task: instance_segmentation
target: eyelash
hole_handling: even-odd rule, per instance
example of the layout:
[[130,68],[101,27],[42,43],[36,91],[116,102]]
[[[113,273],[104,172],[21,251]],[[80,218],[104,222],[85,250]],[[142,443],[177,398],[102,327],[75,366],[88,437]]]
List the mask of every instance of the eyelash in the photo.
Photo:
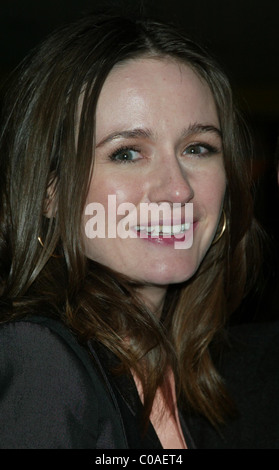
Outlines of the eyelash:
[[131,151],[139,153],[140,151],[139,149],[134,147],[128,146],[123,146],[114,151],[109,157],[110,160],[116,163],[122,164],[131,163],[137,163],[135,162],[139,160],[138,159],[134,160],[117,160],[116,158],[119,154]]
[[[200,142],[197,142],[186,147],[186,148],[183,153],[184,155],[187,154],[186,151],[192,148],[196,148],[200,147],[206,149],[206,152],[194,153],[193,152],[192,156],[200,157],[203,158],[208,157],[214,154],[216,154],[220,152],[220,149],[214,146]],[[192,154],[190,152],[188,155],[190,155]]]
[[[193,147],[193,149],[199,147],[203,148],[207,150],[206,152],[194,153],[189,153],[188,155],[191,155],[196,157],[203,158],[208,157],[214,154],[220,153],[220,149],[214,146],[207,144],[199,142],[195,143],[187,146],[183,152],[184,156],[188,154],[185,152]],[[139,153],[140,149],[130,146],[122,146],[114,151],[109,157],[110,160],[116,163],[121,164],[132,163],[136,163],[136,162],[141,159],[130,160],[117,160],[116,158],[119,154],[124,153],[130,151]]]

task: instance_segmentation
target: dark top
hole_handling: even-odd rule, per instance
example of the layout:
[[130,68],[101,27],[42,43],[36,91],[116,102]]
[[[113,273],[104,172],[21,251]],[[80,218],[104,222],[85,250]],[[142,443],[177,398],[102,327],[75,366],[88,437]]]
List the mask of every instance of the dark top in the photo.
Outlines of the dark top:
[[279,322],[274,323],[241,325],[230,330],[230,347],[225,349],[223,354],[218,362],[218,367],[224,379],[231,396],[234,400],[236,407],[235,415],[232,419],[228,419],[225,425],[220,427],[219,433],[203,418],[195,416],[188,418],[188,424],[198,448],[211,449],[279,449]]
[[[0,449],[36,448],[91,449],[162,449],[161,444],[151,424],[143,437],[139,425],[142,406],[133,381],[128,377],[115,377],[108,371],[116,359],[108,350],[94,342],[88,343],[88,349],[79,344],[73,334],[59,322],[42,317],[5,324],[0,327]],[[180,415],[183,432],[189,448],[279,448],[279,376],[279,325],[275,323],[270,325],[253,325],[231,329],[231,348],[226,349],[218,366],[223,374],[229,390],[237,405],[238,415],[221,429],[221,434],[217,433],[206,420],[198,416]]]
[[[93,342],[88,343],[88,349],[81,346],[67,328],[59,322],[42,317],[5,324],[0,326],[0,448],[9,449],[45,449],[163,449],[151,422],[147,431],[143,436],[140,426],[140,417],[142,405],[133,381],[128,377],[116,377],[108,372],[116,359],[105,347]],[[188,447],[194,449],[194,444],[182,416],[181,425]]]

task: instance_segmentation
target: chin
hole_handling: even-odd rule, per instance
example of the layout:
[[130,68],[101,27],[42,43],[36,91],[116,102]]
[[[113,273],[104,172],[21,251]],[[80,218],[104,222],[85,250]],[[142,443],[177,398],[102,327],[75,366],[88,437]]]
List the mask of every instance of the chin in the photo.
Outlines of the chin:
[[158,272],[151,269],[148,273],[146,273],[145,281],[158,285],[162,286],[166,286],[172,284],[177,284],[182,283],[190,279],[194,275],[198,268],[198,266],[188,266],[178,269],[174,269],[174,266],[172,266],[167,268],[166,267]]

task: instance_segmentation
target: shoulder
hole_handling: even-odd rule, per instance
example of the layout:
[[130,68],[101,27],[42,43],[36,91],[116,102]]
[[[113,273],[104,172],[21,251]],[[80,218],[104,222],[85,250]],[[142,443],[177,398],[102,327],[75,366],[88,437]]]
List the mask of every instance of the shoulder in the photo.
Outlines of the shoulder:
[[0,330],[0,388],[2,393],[0,403],[0,448],[93,448],[97,447],[102,425],[109,412],[113,423],[113,409],[111,405],[111,401],[87,351],[77,341],[72,333],[59,322],[45,318],[38,318],[30,320],[17,321],[1,325]]
[[279,322],[269,323],[248,324],[231,327],[228,332],[228,343],[222,352],[216,364],[229,394],[235,406],[235,412],[232,418],[228,418],[223,426],[217,432],[205,419],[195,416],[192,421],[192,431],[198,447],[218,449],[243,449],[274,448],[279,449],[279,369],[278,365],[279,359]]
[[[11,322],[0,326],[0,338],[1,342],[0,355],[0,363],[2,367],[7,368],[10,360],[13,364],[13,371],[17,366],[19,367],[24,363],[29,365],[33,371],[43,366],[44,375],[50,372],[55,380],[54,372],[62,369],[64,371],[63,378],[67,381],[67,376],[75,374],[79,376],[79,380],[84,373],[84,368],[89,361],[86,351],[81,347],[67,328],[58,322],[50,319],[37,318],[33,320],[26,320]],[[75,378],[72,375],[71,379]]]
[[251,448],[279,448],[279,370],[278,366],[279,358],[279,322],[239,325],[230,330],[230,346],[224,355],[222,361],[221,372],[228,390],[236,406],[236,417],[228,428],[228,442],[235,443],[239,446]]
[[228,366],[237,363],[239,369],[242,363],[244,365],[250,363],[255,365],[259,365],[269,357],[269,363],[278,362],[279,348],[279,322],[272,322],[268,323],[259,323],[245,324],[232,327],[228,331],[228,340],[226,349],[224,351],[224,365]]
[[237,325],[230,328],[229,331],[231,337],[234,338],[244,339],[249,341],[249,343],[257,343],[268,344],[270,341],[279,336],[279,321],[272,321],[268,322],[263,322],[243,324]]
[[228,340],[225,348],[224,348],[217,365],[221,373],[233,391],[238,387],[242,388],[245,384],[251,388],[259,388],[268,378],[268,383],[273,382],[273,387],[277,381],[279,387],[279,371],[278,367],[279,353],[279,322],[274,322],[270,323],[262,323],[238,325],[229,329],[228,334]]

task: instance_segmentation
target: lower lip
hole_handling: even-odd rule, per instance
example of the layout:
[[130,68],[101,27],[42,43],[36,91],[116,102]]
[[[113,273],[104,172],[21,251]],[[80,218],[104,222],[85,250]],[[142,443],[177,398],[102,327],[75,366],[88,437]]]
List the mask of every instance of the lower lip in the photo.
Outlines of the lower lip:
[[[152,234],[148,234],[147,232],[142,232],[136,231],[138,238],[140,238],[144,241],[150,242],[157,245],[164,246],[169,246],[173,247],[176,242],[182,242],[186,240],[191,234],[191,230],[189,229],[182,234],[170,235],[163,235],[163,234],[156,236],[152,236]],[[196,229],[198,222],[194,222],[193,227],[193,231]]]

